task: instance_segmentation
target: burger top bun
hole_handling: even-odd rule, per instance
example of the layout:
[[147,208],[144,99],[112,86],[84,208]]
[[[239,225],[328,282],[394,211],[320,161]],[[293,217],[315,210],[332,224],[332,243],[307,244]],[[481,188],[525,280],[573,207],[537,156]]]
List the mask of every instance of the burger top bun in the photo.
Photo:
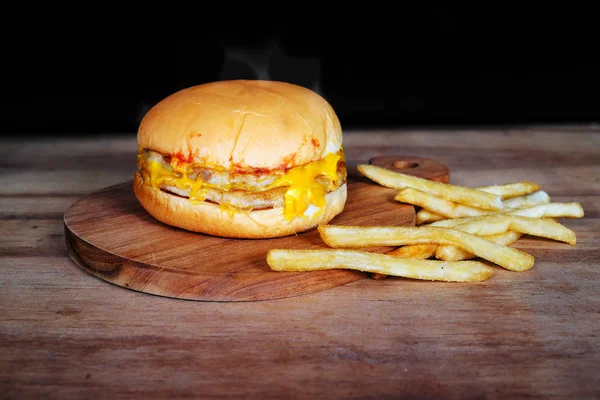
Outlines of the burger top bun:
[[177,155],[187,161],[207,166],[244,171],[283,169],[305,164],[322,159],[328,154],[339,150],[342,144],[342,132],[339,120],[329,103],[315,92],[298,85],[275,81],[245,80],[232,80],[202,84],[181,90],[165,98],[150,109],[140,123],[137,138],[139,146],[167,155]]

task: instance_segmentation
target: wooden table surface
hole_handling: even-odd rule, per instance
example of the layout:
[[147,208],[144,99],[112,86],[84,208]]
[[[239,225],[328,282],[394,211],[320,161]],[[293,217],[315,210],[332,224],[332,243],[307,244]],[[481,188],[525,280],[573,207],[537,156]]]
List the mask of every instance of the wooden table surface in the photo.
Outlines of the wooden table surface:
[[74,201],[93,191],[133,178],[136,150],[135,134],[13,140],[0,143],[0,398],[236,398],[600,398],[600,128],[596,126],[474,129],[354,130],[345,132],[344,144],[350,168],[377,155],[415,155],[434,158],[450,167],[452,183],[474,187],[523,180],[539,182],[555,201],[579,201],[587,214],[583,219],[561,221],[577,233],[577,246],[525,237],[514,246],[536,256],[536,265],[524,274],[498,269],[487,282],[467,284],[417,281],[399,278],[380,280],[366,279],[319,293],[271,301],[235,303],[176,300],[135,292],[102,281],[81,270],[68,257],[63,231],[63,214]]

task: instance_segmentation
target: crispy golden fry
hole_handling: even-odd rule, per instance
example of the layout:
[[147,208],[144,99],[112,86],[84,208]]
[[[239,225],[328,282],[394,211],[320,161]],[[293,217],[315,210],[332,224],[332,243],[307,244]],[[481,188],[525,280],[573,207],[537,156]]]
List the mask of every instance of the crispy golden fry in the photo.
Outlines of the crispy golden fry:
[[[438,246],[435,244],[424,244],[418,245],[403,246],[385,254],[401,258],[416,259],[427,259],[434,256],[436,252]],[[383,274],[375,273],[371,275],[373,279],[383,279],[388,276]]]
[[404,203],[415,205],[434,212],[446,218],[455,218],[475,216],[486,214],[490,210],[485,210],[451,201],[445,199],[440,197],[411,187],[407,187],[399,191],[394,198],[397,201]]
[[537,191],[524,196],[520,196],[504,200],[502,205],[507,209],[512,209],[526,207],[541,204],[545,204],[550,203],[551,200],[549,196],[546,192],[542,190]]
[[[506,245],[510,245],[524,234],[544,237],[565,242],[574,245],[576,241],[575,233],[552,219],[556,217],[579,218],[584,216],[580,203],[573,203],[557,203],[543,204],[496,214],[477,217],[444,220],[432,223],[431,226],[454,228],[485,237],[489,240]],[[453,246],[439,246],[436,252],[436,258],[449,261],[454,261],[473,258],[474,256],[463,250]],[[511,243],[512,235],[520,235]],[[496,235],[489,235],[495,231]],[[502,218],[503,214],[507,218]]]
[[518,182],[489,186],[479,187],[475,189],[500,196],[503,200],[520,196],[523,196],[534,192],[539,190],[543,187],[536,183],[526,181]]
[[422,244],[418,245],[413,245],[403,246],[396,249],[386,254],[402,258],[421,259],[426,259],[434,256],[438,245],[436,244]]
[[404,188],[395,196],[395,200],[405,203],[412,204],[423,208],[416,213],[416,224],[421,225],[425,223],[443,220],[478,216],[509,212],[514,209],[524,207],[540,204],[546,204],[550,202],[549,196],[543,191],[538,191],[525,196],[517,197],[503,201],[503,210],[494,211],[482,209],[465,205],[450,201],[428,193],[411,188]]
[[[493,215],[509,215],[536,218],[580,218],[585,215],[580,203],[575,202],[569,203],[555,203],[543,204],[505,211]],[[490,215],[485,216],[460,218],[458,219],[448,219],[441,221],[434,222],[429,226],[448,227],[455,227],[459,225],[468,223],[473,225],[480,224],[485,224],[489,222]],[[458,250],[450,250],[448,245],[443,248],[436,251],[436,257],[446,260],[454,260],[467,259],[456,256],[440,256],[444,254],[449,254]],[[568,233],[563,236],[567,237],[574,236],[574,233]],[[499,242],[508,245],[511,243]]]
[[[455,261],[471,259],[476,257],[475,255],[469,252],[455,246],[442,245],[437,247],[435,255],[437,259],[440,259],[446,261]],[[492,242],[508,246],[516,242],[523,234],[519,232],[512,231],[508,231],[504,233],[496,235],[484,236],[484,238]]]
[[576,237],[575,232],[554,220],[549,219],[511,215],[493,215],[478,218],[469,222],[465,222],[454,226],[453,228],[462,231],[479,236],[486,236],[500,234],[510,231],[514,231],[564,242],[572,245],[576,245]]
[[523,236],[523,233],[519,232],[512,231],[508,231],[503,233],[494,235],[485,236],[486,239],[494,242],[495,243],[502,244],[507,246],[514,243]]
[[569,203],[556,203],[542,204],[521,208],[508,210],[503,212],[475,217],[468,217],[453,219],[448,219],[431,223],[430,226],[447,227],[453,227],[457,225],[469,222],[473,222],[484,219],[491,215],[510,215],[537,218],[580,218],[585,215],[580,203],[575,202]]
[[415,244],[427,244],[450,245],[462,248],[467,251],[512,271],[526,271],[534,265],[534,257],[526,253],[513,248],[495,243],[478,236],[452,228],[428,227],[389,227],[375,226],[369,227],[351,226],[323,225],[318,228],[322,239],[329,247],[357,247],[380,246],[395,246]]
[[449,262],[437,260],[423,260],[405,259],[384,254],[353,250],[337,250],[333,249],[319,250],[295,250],[273,249],[267,253],[267,263],[273,271],[309,271],[333,269],[349,269],[416,279],[455,282],[469,282],[486,280],[492,275],[493,269],[480,262],[472,261]]
[[[527,181],[496,185],[479,187],[475,189],[498,195],[503,199],[515,199],[508,202],[503,200],[503,208],[513,208],[537,204],[548,203],[550,200],[546,192],[541,190],[541,185]],[[419,225],[445,219],[448,218],[426,208],[423,208],[416,213],[416,224]]]
[[448,218],[424,208],[422,208],[416,212],[416,225],[419,225],[444,220]]
[[568,203],[551,203],[527,206],[510,210],[504,214],[520,216],[546,218],[582,218],[584,215],[584,211],[580,203],[574,202]]
[[373,165],[359,165],[357,170],[370,179],[384,186],[397,189],[401,189],[409,187],[424,191],[455,202],[489,210],[500,210],[503,206],[500,196],[484,192],[474,189],[429,180],[422,178],[393,171]]
[[491,214],[475,217],[468,217],[452,219],[447,219],[433,222],[428,226],[446,227],[450,228],[462,224],[480,221],[484,221],[489,217],[495,215],[508,215],[538,218],[580,218],[584,216],[583,209],[579,203],[574,202],[570,203],[555,203],[543,204],[516,209],[509,210],[505,212]]

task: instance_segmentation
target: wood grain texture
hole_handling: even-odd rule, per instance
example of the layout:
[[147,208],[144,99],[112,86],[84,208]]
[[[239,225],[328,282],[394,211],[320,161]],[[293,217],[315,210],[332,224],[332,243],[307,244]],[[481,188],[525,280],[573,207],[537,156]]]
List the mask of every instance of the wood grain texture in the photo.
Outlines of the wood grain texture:
[[586,213],[583,219],[561,221],[577,233],[577,246],[526,237],[514,245],[536,256],[536,265],[523,274],[497,268],[489,281],[473,284],[426,282],[391,277],[384,280],[363,279],[325,291],[289,298],[256,302],[193,302],[148,295],[105,283],[73,265],[66,250],[62,214],[80,197],[132,178],[136,135],[80,139],[50,139],[0,143],[0,174],[4,183],[0,195],[0,398],[105,398],[109,399],[154,398],[320,398],[577,399],[600,399],[600,381],[597,370],[600,365],[600,219],[600,130],[597,126],[525,128],[349,131],[345,135],[345,149],[350,170],[376,156],[412,154],[440,161],[451,169],[453,183],[474,187],[527,179],[539,182],[555,201],[580,201]]

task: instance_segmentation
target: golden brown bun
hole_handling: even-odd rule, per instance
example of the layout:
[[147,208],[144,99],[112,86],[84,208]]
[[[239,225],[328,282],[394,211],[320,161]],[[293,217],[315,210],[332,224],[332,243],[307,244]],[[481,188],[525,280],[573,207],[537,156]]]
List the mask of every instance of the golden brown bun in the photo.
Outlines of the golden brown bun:
[[195,232],[205,233],[211,235],[235,238],[268,238],[284,236],[305,231],[321,224],[326,224],[343,210],[346,201],[347,193],[346,183],[336,190],[326,195],[327,204],[322,212],[306,218],[296,218],[290,221],[286,220],[283,214],[283,207],[277,208],[247,212],[225,211],[217,204],[205,202],[198,204],[192,204],[188,198],[177,196],[161,190],[155,190],[149,185],[145,185],[139,172],[135,172],[134,181],[134,192],[140,203],[154,218],[166,224]]
[[304,87],[284,82],[252,80],[235,80],[208,83],[181,90],[169,96],[151,108],[141,121],[137,137],[139,146],[168,155],[180,155],[187,161],[212,167],[219,166],[227,169],[234,168],[240,170],[288,168],[322,159],[328,154],[339,150],[342,144],[342,132],[339,120],[329,103],[318,94]]

